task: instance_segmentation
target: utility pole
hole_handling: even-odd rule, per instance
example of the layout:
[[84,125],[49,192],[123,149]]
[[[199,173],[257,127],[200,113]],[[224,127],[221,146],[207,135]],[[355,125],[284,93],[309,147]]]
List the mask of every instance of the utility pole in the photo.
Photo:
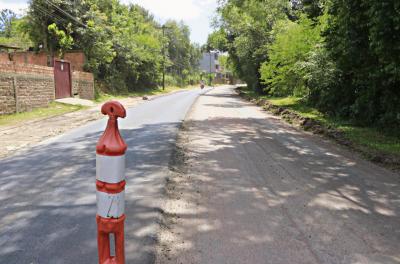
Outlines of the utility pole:
[[165,47],[165,30],[166,26],[164,25],[162,26],[163,46],[163,50],[162,48],[163,56],[163,61],[162,65],[163,69],[162,76],[162,80],[163,90],[165,90],[165,72],[166,68],[165,66],[166,62]]
[[210,56],[210,60],[209,61],[210,65],[209,70],[209,78],[210,86],[212,86],[212,79],[211,75],[212,71],[212,65],[211,54],[212,56],[211,49],[209,52]]

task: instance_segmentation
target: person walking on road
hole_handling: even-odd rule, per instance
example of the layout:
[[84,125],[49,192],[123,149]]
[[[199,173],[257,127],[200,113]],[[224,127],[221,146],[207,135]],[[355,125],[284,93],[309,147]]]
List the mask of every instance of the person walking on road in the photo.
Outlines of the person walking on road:
[[202,80],[200,80],[200,88],[203,89],[204,89],[205,85],[204,81]]

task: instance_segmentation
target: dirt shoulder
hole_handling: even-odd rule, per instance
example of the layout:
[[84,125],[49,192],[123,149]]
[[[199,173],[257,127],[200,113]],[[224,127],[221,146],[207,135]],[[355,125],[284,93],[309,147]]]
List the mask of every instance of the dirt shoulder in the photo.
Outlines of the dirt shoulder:
[[272,263],[276,264],[301,263],[387,263],[400,263],[399,243],[400,203],[400,184],[398,175],[364,160],[331,142],[294,128],[280,119],[237,97],[232,89],[213,89],[213,91],[199,98],[186,120],[179,139],[175,156],[167,186],[167,199],[164,208],[164,219],[159,237],[159,245],[156,264],[181,263],[230,263]]
[[314,134],[323,136],[361,155],[366,159],[379,165],[397,172],[400,172],[400,156],[387,152],[380,151],[354,141],[347,137],[345,132],[330,124],[326,124],[312,118],[302,116],[302,115],[288,108],[275,105],[266,99],[250,97],[239,88],[240,89],[235,89],[239,96],[252,103],[253,103],[272,114],[281,118],[290,124]]
[[[3,158],[12,155],[17,152],[33,146],[47,139],[64,133],[72,129],[83,125],[89,122],[103,118],[104,116],[100,112],[102,103],[95,106],[81,110],[58,115],[44,118],[35,118],[31,120],[19,122],[17,124],[0,126],[0,142],[2,142],[2,147],[0,150],[0,158]],[[120,102],[127,108],[134,106],[140,103],[177,92],[184,91],[184,89],[169,93],[146,97],[144,101],[142,97],[132,97],[117,99]]]

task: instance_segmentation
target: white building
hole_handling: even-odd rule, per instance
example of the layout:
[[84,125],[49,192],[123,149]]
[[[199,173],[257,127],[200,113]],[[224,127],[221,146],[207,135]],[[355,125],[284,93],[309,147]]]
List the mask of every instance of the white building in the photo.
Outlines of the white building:
[[212,51],[208,52],[204,52],[200,61],[200,70],[205,73],[219,73],[221,69],[220,68],[219,60],[218,60],[220,53],[219,51]]

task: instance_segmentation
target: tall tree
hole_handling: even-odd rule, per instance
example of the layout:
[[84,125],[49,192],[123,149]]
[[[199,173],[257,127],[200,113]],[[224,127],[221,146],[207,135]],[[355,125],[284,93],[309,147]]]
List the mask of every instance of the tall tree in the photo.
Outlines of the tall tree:
[[[160,83],[161,67],[163,60],[162,48],[164,40],[158,24],[149,12],[138,5],[122,5],[119,0],[91,0],[79,1],[57,0],[31,0],[28,13],[29,26],[28,31],[37,48],[42,47],[51,54],[60,51],[64,52],[69,49],[82,49],[86,56],[85,69],[94,73],[97,80],[113,91],[120,92],[155,87]],[[172,59],[171,71],[179,72],[179,76],[184,76],[193,70],[193,60],[196,54],[194,45],[190,43],[188,26],[170,21],[175,27],[175,32],[170,42],[175,47],[169,52]],[[183,77],[183,82],[187,81]],[[177,78],[178,74],[173,77]]]
[[[276,21],[286,17],[291,4],[284,0],[266,0],[262,1],[256,0],[228,0],[221,1],[218,10],[219,17],[216,22],[219,30],[218,34],[211,37],[210,42],[214,39],[219,39],[219,43],[225,43],[221,39],[219,35],[225,34],[226,44],[222,44],[230,54],[230,59],[234,65],[235,71],[240,78],[247,82],[250,87],[260,92],[262,91],[262,85],[260,79],[259,69],[262,63],[268,59],[268,52],[267,45],[272,42],[271,31]],[[213,43],[209,43],[210,47]]]
[[189,76],[197,71],[200,54],[199,48],[190,42],[190,31],[188,26],[182,23],[178,23],[175,21],[167,21],[164,26],[165,28],[165,36],[168,43],[167,48],[167,52],[169,61],[167,69],[169,74],[173,75],[178,81],[181,86]]
[[332,4],[329,10],[330,16],[329,25],[326,34],[327,48],[331,58],[335,60],[341,73],[339,77],[340,85],[330,90],[329,96],[332,98],[327,106],[330,110],[369,124],[384,124],[388,125],[399,124],[400,102],[400,92],[398,88],[400,84],[400,71],[398,66],[400,62],[400,29],[399,25],[400,19],[400,3],[395,0],[376,1],[362,0],[331,0]]
[[11,37],[13,20],[15,20],[17,16],[16,15],[14,12],[8,9],[4,9],[0,11],[0,36],[6,37],[9,38]]

